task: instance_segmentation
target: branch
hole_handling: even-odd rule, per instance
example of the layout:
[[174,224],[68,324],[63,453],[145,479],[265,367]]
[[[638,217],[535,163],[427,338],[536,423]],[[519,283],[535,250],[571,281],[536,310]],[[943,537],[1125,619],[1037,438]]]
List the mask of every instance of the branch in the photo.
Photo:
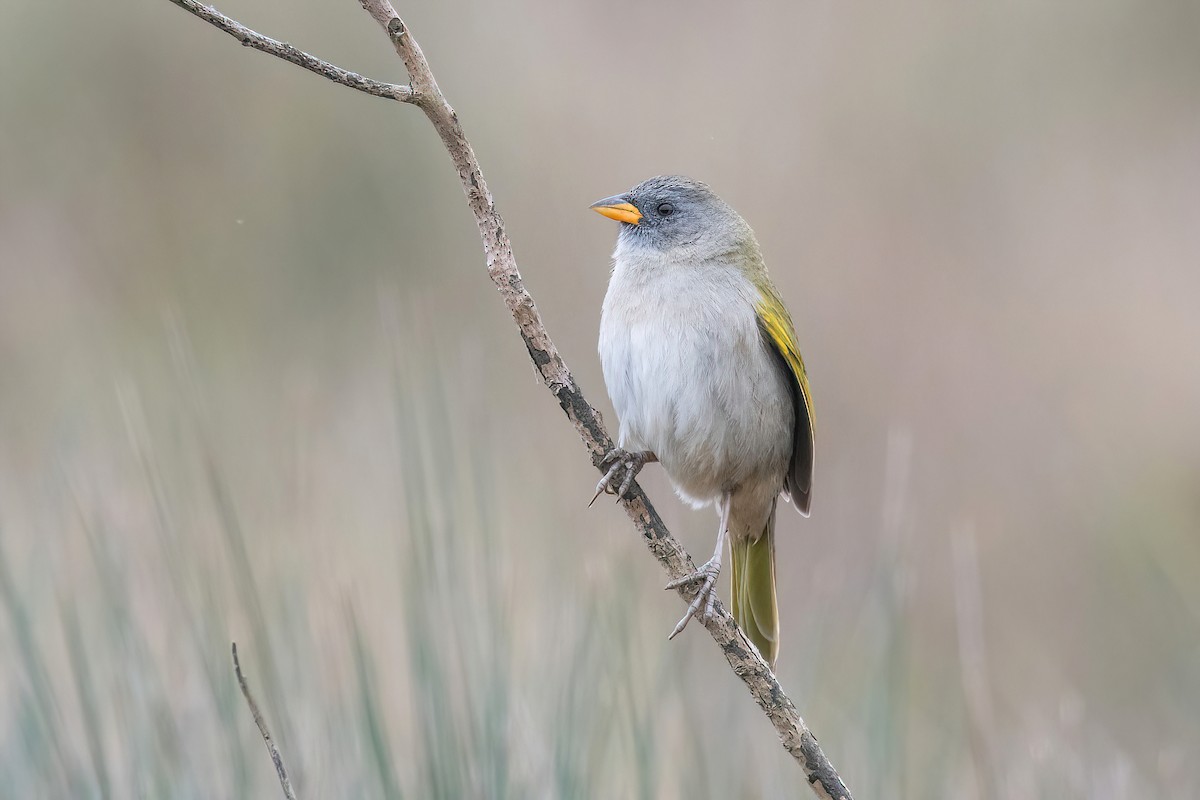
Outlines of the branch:
[[[503,222],[455,111],[444,98],[417,42],[388,0],[357,0],[384,30],[409,73],[411,95],[403,99],[420,107],[437,131],[458,173],[483,244],[487,270],[512,315],[540,377],[553,394],[591,453],[594,466],[613,446],[597,410],[588,403],[544,327],[532,298],[524,287]],[[818,743],[768,666],[718,600],[712,618],[703,624],[721,649],[735,674],[743,681],[776,730],[783,745],[799,763],[813,792],[823,800],[852,800],[851,794],[820,748]],[[693,560],[668,530],[636,481],[621,503],[648,547],[673,580],[694,572]],[[207,8],[186,0],[171,1],[236,36],[244,42],[270,41]],[[680,587],[679,596],[689,602],[689,587]]]
[[290,44],[267,37],[250,29],[233,19],[222,14],[212,7],[190,0],[169,0],[178,6],[224,31],[247,46],[297,65],[337,83],[371,95],[403,102],[414,102],[414,93],[411,87],[377,81],[339,67],[298,49]]
[[232,643],[231,648],[235,673],[243,695],[248,705],[261,736],[272,758],[282,789],[287,800],[297,800],[296,796],[282,761],[282,757],[271,736],[265,721],[251,693],[239,663],[236,643]]

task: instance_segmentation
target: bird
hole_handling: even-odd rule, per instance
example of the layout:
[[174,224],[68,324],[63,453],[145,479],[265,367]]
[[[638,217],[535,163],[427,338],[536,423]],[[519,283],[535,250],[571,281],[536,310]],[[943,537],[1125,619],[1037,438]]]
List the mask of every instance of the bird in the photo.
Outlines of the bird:
[[811,506],[815,432],[812,397],[792,318],[769,277],[756,236],[744,219],[706,184],[677,174],[649,178],[626,192],[597,201],[590,208],[620,224],[609,283],[602,307],[598,347],[605,384],[620,423],[617,444],[600,461],[606,472],[595,490],[624,497],[644,464],[659,462],[682,500],[697,508],[715,506],[719,521],[714,555],[694,572],[667,585],[667,590],[695,584],[697,588],[686,612],[668,638],[674,639],[694,617],[711,620],[726,539],[730,543],[732,612],[736,621],[773,670],[779,653],[779,618],[776,588],[775,537],[777,504],[781,496],[807,518]]

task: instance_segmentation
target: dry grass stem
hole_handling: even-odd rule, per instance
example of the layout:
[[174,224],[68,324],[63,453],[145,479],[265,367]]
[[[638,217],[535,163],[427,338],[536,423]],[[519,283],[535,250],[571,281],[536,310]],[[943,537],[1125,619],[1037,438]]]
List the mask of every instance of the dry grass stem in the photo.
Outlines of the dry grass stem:
[[270,733],[265,720],[249,688],[241,668],[238,656],[236,642],[231,645],[232,658],[237,679],[242,693],[249,707],[256,725],[272,759],[282,788],[287,800],[296,800],[296,795],[290,781],[280,753]]

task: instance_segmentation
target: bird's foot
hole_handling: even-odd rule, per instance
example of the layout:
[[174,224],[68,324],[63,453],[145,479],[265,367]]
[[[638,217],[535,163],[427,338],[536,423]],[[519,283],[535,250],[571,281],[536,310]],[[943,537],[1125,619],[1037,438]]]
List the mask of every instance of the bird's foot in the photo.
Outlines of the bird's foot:
[[612,449],[601,459],[600,467],[611,465],[602,479],[597,483],[595,495],[589,503],[589,508],[602,493],[616,494],[618,500],[624,497],[631,487],[637,474],[647,462],[655,460],[654,454],[647,451],[630,452],[618,447]]
[[672,639],[682,631],[691,619],[702,613],[702,619],[705,623],[712,618],[716,596],[716,584],[721,568],[720,560],[715,556],[694,572],[682,578],[670,582],[665,588],[671,590],[693,583],[699,583],[700,585],[685,614],[677,624],[668,639]]

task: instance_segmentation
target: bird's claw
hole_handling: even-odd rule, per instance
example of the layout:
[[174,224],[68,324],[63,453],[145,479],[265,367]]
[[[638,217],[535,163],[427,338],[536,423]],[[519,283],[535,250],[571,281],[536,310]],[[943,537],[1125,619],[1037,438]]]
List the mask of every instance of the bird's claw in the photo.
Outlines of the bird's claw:
[[701,583],[687,610],[668,637],[670,641],[683,630],[690,620],[702,612],[702,621],[706,623],[712,618],[716,599],[716,584],[720,571],[721,563],[714,558],[710,560],[694,572],[684,577],[670,582],[665,588],[671,590],[693,583]]
[[[625,497],[631,487],[636,476],[648,460],[647,454],[643,452],[630,452],[618,447],[611,450],[601,459],[600,466],[611,465],[606,473],[596,486],[596,492],[589,504],[589,508],[602,493],[616,494],[618,500]],[[624,476],[620,478],[621,470],[625,472]]]

